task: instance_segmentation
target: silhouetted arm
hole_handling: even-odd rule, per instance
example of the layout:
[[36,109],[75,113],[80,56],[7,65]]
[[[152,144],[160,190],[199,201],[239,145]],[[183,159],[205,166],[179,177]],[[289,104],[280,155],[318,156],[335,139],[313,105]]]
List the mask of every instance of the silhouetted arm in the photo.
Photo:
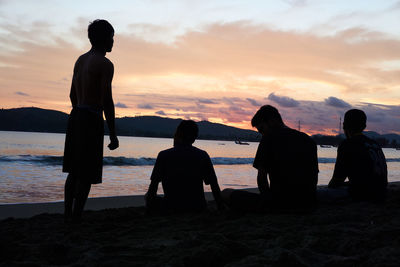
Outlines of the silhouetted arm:
[[261,194],[264,194],[268,192],[269,190],[269,186],[267,174],[267,171],[263,169],[258,169],[257,180],[257,182],[258,188]]
[[154,165],[150,179],[151,181],[147,192],[145,195],[145,199],[147,207],[156,197],[157,195],[158,186],[161,181],[161,177],[164,175],[163,168],[164,164],[163,155],[161,151],[157,156],[156,161]]
[[328,185],[328,187],[332,188],[339,187],[346,185],[344,180],[348,177],[347,172],[346,161],[345,156],[346,158],[345,152],[343,148],[343,146],[339,146],[333,175]]
[[102,82],[103,86],[105,86],[104,91],[104,97],[103,101],[104,112],[109,130],[110,136],[110,144],[107,146],[112,150],[118,148],[119,144],[118,137],[117,139],[115,128],[115,109],[113,100],[112,95],[112,81],[114,72],[114,68],[112,62],[106,62],[108,63],[105,69],[104,78]]
[[148,189],[147,193],[145,194],[145,198],[146,204],[152,201],[157,196],[157,192],[159,183],[159,181],[155,180],[151,180],[151,182]]
[[343,186],[347,185],[346,184],[345,182],[346,176],[344,176],[334,175],[331,179],[328,185],[329,188],[335,188]]
[[76,90],[73,82],[73,80],[71,84],[70,97],[71,103],[73,108],[75,108],[77,105],[77,99]]
[[224,209],[224,204],[222,200],[220,187],[219,186],[217,181],[213,182],[211,182],[210,185],[213,195],[214,198],[216,202],[218,209],[220,210]]
[[217,178],[211,159],[208,154],[209,153],[205,152],[204,163],[202,164],[204,164],[202,168],[204,172],[204,176],[205,178],[204,180],[205,184],[209,184],[211,188],[213,196],[219,210],[223,210],[225,206],[223,201],[222,199],[220,187],[219,187]]

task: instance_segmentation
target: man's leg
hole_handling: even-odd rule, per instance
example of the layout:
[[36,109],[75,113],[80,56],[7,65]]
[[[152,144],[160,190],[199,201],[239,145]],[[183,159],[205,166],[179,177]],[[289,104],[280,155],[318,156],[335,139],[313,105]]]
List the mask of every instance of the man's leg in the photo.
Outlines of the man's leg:
[[256,193],[252,193],[244,190],[224,189],[221,193],[222,198],[225,203],[231,208],[235,210],[242,211],[259,212],[263,210],[263,203],[261,195]]
[[91,182],[79,181],[77,183],[77,189],[74,206],[73,213],[73,217],[76,221],[81,219],[83,210],[89,194],[91,187]]
[[76,177],[73,175],[69,173],[66,180],[65,184],[64,197],[64,216],[66,221],[70,220],[72,218],[72,214],[73,202],[75,194],[76,188]]
[[150,215],[152,214],[156,214],[164,212],[166,212],[166,208],[164,200],[164,198],[160,196],[155,196],[155,197],[150,200],[151,201],[146,201],[146,213]]
[[317,197],[318,203],[323,204],[330,204],[341,203],[346,202],[350,200],[350,197],[348,191],[348,187],[346,186],[341,186],[343,187],[332,188],[324,187],[318,188],[317,193]]

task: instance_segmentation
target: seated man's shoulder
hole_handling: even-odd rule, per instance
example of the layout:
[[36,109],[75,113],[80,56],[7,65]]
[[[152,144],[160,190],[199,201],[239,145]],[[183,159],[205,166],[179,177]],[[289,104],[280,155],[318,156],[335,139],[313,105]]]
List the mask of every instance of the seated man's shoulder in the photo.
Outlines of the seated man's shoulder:
[[362,150],[366,148],[368,146],[374,146],[379,147],[378,143],[376,142],[372,139],[364,135],[360,135],[347,139],[346,139],[339,145],[343,148],[347,148],[357,150]]
[[173,148],[166,149],[159,152],[159,156],[165,156],[169,154],[174,153],[175,149],[172,147]]
[[314,140],[308,135],[306,133],[302,132],[292,129],[288,128],[287,133],[287,139],[293,140],[293,141],[303,145],[309,145],[316,146],[316,144]]
[[192,146],[192,150],[194,154],[198,155],[200,157],[207,157],[209,156],[207,152],[204,150],[198,148],[194,146]]

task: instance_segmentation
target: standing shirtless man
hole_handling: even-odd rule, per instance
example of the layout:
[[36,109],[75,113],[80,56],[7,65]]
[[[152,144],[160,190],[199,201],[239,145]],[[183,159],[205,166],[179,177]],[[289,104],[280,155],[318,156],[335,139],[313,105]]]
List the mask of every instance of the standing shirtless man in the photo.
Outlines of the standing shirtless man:
[[119,147],[119,142],[115,130],[115,111],[111,86],[114,70],[112,62],[105,57],[106,52],[111,52],[113,45],[114,30],[111,24],[105,20],[95,20],[88,26],[88,37],[92,45],[91,50],[79,57],[75,64],[70,94],[72,109],[68,122],[65,144],[63,167],[63,172],[69,173],[65,184],[65,221],[79,221],[92,184],[97,184],[102,182],[104,128],[103,111],[105,115],[110,134],[110,142],[108,146],[111,151]]

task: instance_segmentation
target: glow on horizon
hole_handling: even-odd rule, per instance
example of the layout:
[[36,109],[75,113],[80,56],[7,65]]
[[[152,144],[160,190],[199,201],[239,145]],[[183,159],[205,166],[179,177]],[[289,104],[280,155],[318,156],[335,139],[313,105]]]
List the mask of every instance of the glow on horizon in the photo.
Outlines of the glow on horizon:
[[260,105],[271,104],[277,107],[288,125],[297,129],[298,120],[302,121],[302,129],[308,133],[337,133],[338,118],[349,108],[362,108],[369,117],[369,130],[400,133],[400,20],[400,1],[394,1],[328,1],[302,0],[262,1],[117,1],[111,5],[108,1],[20,1],[2,0],[0,4],[0,96],[3,108],[34,106],[69,112],[70,104],[68,98],[73,65],[77,57],[90,48],[86,35],[87,23],[97,18],[104,18],[110,21],[116,30],[114,51],[107,55],[115,64],[113,92],[117,116],[153,115],[211,121],[238,127],[251,129],[250,120]]

